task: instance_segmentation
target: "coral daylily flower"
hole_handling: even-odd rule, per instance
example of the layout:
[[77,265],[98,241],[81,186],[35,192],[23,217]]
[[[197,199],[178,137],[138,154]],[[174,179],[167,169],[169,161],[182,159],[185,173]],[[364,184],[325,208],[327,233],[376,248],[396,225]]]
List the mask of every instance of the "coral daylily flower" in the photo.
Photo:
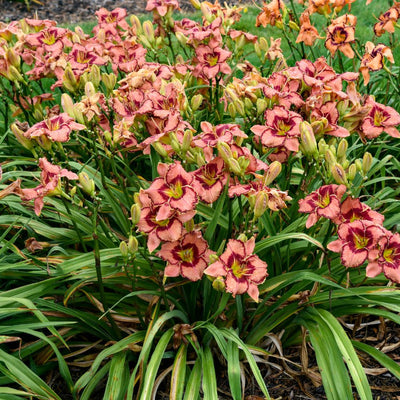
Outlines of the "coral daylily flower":
[[196,65],[193,71],[193,76],[200,77],[208,81],[216,77],[218,73],[229,74],[231,73],[231,69],[226,61],[232,54],[230,51],[222,49],[221,47],[211,47],[208,45],[200,45],[195,49],[196,55]]
[[321,39],[321,36],[319,36],[318,31],[311,23],[310,20],[309,12],[305,11],[300,17],[300,30],[298,36],[296,40],[296,43],[304,42],[304,44],[308,46],[312,46],[314,43],[316,39]]
[[383,272],[388,279],[396,283],[400,283],[400,233],[392,234],[391,232],[387,232],[378,242],[378,246],[377,254],[372,256],[370,251],[370,261],[366,269],[366,275],[369,277],[374,277]]
[[207,241],[202,237],[201,232],[194,231],[186,233],[177,241],[165,243],[161,246],[161,250],[155,254],[168,262],[164,272],[164,276],[169,277],[173,277],[182,276],[192,281],[196,281],[201,279],[204,271],[208,264],[208,259],[211,252],[208,247]]
[[374,250],[378,242],[384,236],[384,229],[369,221],[356,220],[355,222],[341,224],[338,229],[338,239],[328,244],[328,249],[341,254],[341,261],[344,266],[349,267],[357,267],[363,264],[368,259],[370,251]]
[[169,11],[175,10],[179,10],[179,4],[177,0],[148,0],[146,7],[146,11],[152,11],[157,13],[161,16],[165,16],[168,12]]
[[34,205],[35,213],[39,216],[44,205],[43,197],[48,196],[53,196],[61,193],[61,183],[60,178],[65,177],[70,180],[78,179],[78,176],[74,173],[60,167],[52,164],[45,158],[39,158],[39,166],[42,170],[40,177],[41,184],[34,188],[30,189],[21,189],[22,194],[21,199],[24,201],[34,200]]
[[390,106],[386,106],[382,104],[375,102],[373,98],[370,96],[366,99],[365,105],[371,107],[369,113],[364,119],[361,126],[362,135],[370,139],[378,137],[381,133],[385,132],[391,136],[396,138],[400,138],[400,132],[394,127],[400,124],[400,114]]
[[270,24],[271,26],[275,26],[277,22],[282,22],[282,16],[280,10],[285,8],[284,2],[281,0],[272,0],[269,4],[264,3],[262,11],[256,18],[256,27],[261,26],[265,27]]
[[327,29],[327,37],[325,42],[325,46],[330,52],[333,57],[338,49],[340,51],[349,58],[354,58],[354,52],[350,44],[355,42],[355,26],[356,20],[354,16],[348,15],[347,14],[334,20],[333,20],[331,25]]
[[379,44],[375,46],[372,42],[367,42],[365,46],[366,51],[361,61],[360,71],[364,78],[364,84],[367,85],[370,78],[369,71],[376,71],[380,70],[384,67],[383,62],[385,56],[391,63],[395,63],[391,49],[387,46],[383,44]]
[[267,109],[265,113],[265,126],[257,125],[252,127],[251,130],[254,134],[260,138],[262,144],[267,147],[277,147],[282,146],[291,151],[297,152],[299,147],[299,142],[298,138],[300,134],[299,126],[302,119],[300,115],[294,112],[286,110],[283,106],[276,106],[272,109]]
[[395,5],[379,16],[379,21],[374,26],[374,32],[376,36],[380,37],[385,32],[394,33],[396,24],[400,16],[400,12],[399,7],[397,2]]
[[217,278],[221,276],[225,278],[226,291],[230,293],[234,296],[238,294],[242,294],[247,292],[252,299],[257,302],[259,294],[258,285],[264,282],[268,275],[267,270],[267,264],[257,256],[253,254],[255,243],[254,237],[245,242],[238,240],[230,239],[227,245],[225,252],[220,256],[219,260],[211,264],[203,273]]
[[66,113],[62,113],[60,114],[49,118],[45,120],[34,125],[25,132],[24,131],[24,136],[28,138],[32,138],[39,137],[43,135],[56,142],[68,142],[71,131],[83,130],[87,128],[84,125],[77,123]]
[[309,228],[317,223],[320,218],[324,217],[328,219],[335,220],[340,216],[340,201],[346,190],[346,185],[338,185],[332,184],[330,185],[326,185],[321,187],[307,196],[303,199],[299,200],[299,213],[306,213],[310,214],[306,223],[306,227]]

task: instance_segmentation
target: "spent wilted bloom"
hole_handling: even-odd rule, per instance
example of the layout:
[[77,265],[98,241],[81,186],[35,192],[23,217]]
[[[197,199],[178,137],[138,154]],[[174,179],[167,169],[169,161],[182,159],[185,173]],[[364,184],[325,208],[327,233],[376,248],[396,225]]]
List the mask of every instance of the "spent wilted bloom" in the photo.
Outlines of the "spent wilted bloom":
[[265,27],[268,25],[274,26],[278,23],[282,23],[282,17],[281,10],[285,10],[285,6],[283,0],[273,0],[269,3],[264,3],[261,13],[257,16],[256,21],[256,27],[261,25]]
[[370,221],[377,225],[383,225],[384,216],[378,212],[373,210],[367,205],[361,202],[358,198],[354,198],[350,196],[343,201],[340,207],[340,215],[332,221],[337,224],[353,222],[357,220],[363,220]]
[[316,39],[321,39],[321,37],[318,33],[318,31],[315,26],[312,25],[310,19],[310,15],[308,11],[306,10],[300,17],[300,30],[298,36],[296,40],[296,43],[304,42],[304,44],[308,46],[312,46],[314,43]]
[[362,136],[371,139],[378,137],[381,133],[385,132],[391,136],[396,138],[400,138],[400,133],[395,127],[400,124],[400,114],[391,107],[375,102],[376,101],[369,95],[364,105],[371,107],[368,115],[364,119],[361,125],[361,132]]
[[200,231],[192,231],[184,234],[179,240],[162,244],[161,248],[162,249],[155,254],[167,262],[167,265],[164,271],[164,277],[177,277],[179,275],[192,281],[196,281],[201,279],[204,271],[208,264],[208,260],[211,253],[209,249],[207,241],[203,238]]
[[255,246],[255,238],[253,237],[247,241],[230,239],[224,252],[217,261],[211,264],[204,272],[206,274],[216,278],[221,277],[225,278],[226,291],[230,293],[235,297],[238,294],[242,294],[247,292],[252,299],[257,302],[259,295],[258,285],[264,282],[268,275],[267,270],[267,264],[256,255],[253,254]]
[[300,115],[292,111],[287,110],[281,106],[276,106],[272,109],[267,109],[265,113],[265,125],[256,125],[251,128],[251,131],[258,137],[259,137],[262,144],[267,147],[277,147],[282,146],[291,151],[297,152],[299,148],[299,141],[300,131],[299,126],[303,119]]
[[368,41],[365,46],[365,53],[361,61],[360,71],[364,78],[364,84],[367,85],[369,81],[370,77],[369,72],[381,70],[384,66],[384,57],[392,63],[394,63],[393,55],[391,49],[387,46],[383,44],[379,44],[375,46],[374,43]]
[[84,125],[77,123],[66,113],[61,113],[61,114],[45,119],[45,120],[34,125],[25,132],[24,131],[24,136],[28,138],[36,138],[44,135],[52,141],[57,142],[68,142],[71,131],[77,131],[87,129]]
[[349,58],[354,58],[354,52],[352,48],[351,49],[351,44],[355,42],[355,33],[356,17],[352,15],[347,14],[333,20],[331,25],[327,29],[327,37],[325,42],[325,46],[330,52],[333,57],[335,55],[336,51],[340,51]]
[[369,221],[358,220],[348,223],[342,223],[338,229],[338,239],[328,244],[328,249],[334,252],[340,253],[342,264],[347,267],[357,267],[363,264],[368,259],[370,251],[374,250],[378,242],[384,234],[384,228]]
[[78,179],[78,175],[51,163],[45,158],[39,158],[39,167],[41,168],[40,183],[37,187],[28,189],[21,189],[22,194],[21,199],[24,201],[34,200],[34,205],[35,213],[39,216],[44,205],[43,197],[48,196],[60,195],[62,191],[60,178],[65,177],[70,180]]
[[347,190],[345,185],[340,185],[333,184],[327,185],[321,187],[307,196],[303,199],[299,200],[299,212],[309,214],[306,224],[306,228],[309,228],[317,223],[318,220],[322,217],[332,220],[337,220],[340,214],[340,202],[342,197]]
[[400,234],[397,233],[393,234],[387,230],[384,235],[378,240],[377,249],[374,251],[370,251],[369,256],[369,262],[366,269],[366,275],[369,277],[374,277],[383,272],[386,277],[393,282],[400,283]]

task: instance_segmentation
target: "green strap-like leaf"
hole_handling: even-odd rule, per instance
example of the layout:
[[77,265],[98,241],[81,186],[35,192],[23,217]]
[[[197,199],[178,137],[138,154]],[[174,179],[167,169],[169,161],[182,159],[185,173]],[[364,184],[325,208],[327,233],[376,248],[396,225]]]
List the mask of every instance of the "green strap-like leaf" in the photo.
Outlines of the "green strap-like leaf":
[[187,355],[187,344],[182,344],[178,350],[175,359],[173,367],[171,374],[171,379],[170,400],[182,400],[185,384],[186,369]]

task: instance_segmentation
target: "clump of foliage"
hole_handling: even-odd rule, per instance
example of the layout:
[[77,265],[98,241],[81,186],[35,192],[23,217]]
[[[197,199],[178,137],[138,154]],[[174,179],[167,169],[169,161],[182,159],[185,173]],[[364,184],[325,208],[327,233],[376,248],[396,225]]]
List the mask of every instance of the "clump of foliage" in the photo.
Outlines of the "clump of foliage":
[[[370,318],[399,323],[400,250],[398,189],[399,149],[399,71],[395,64],[397,45],[395,34],[400,7],[396,1],[379,19],[367,43],[356,40],[357,16],[350,14],[352,1],[302,1],[289,7],[279,0],[263,4],[255,21],[261,35],[268,24],[274,27],[275,40],[237,29],[244,7],[192,1],[202,14],[201,23],[188,18],[174,20],[178,0],[148,0],[147,9],[154,19],[142,22],[122,9],[97,11],[97,23],[91,34],[58,27],[54,21],[25,19],[0,26],[0,59],[2,184],[0,193],[1,257],[0,392],[3,399],[59,399],[68,391],[73,399],[91,399],[101,391],[104,399],[155,399],[161,386],[174,399],[218,399],[220,381],[225,375],[232,399],[243,399],[250,377],[268,399],[269,375],[278,371],[309,378],[315,386],[323,385],[327,399],[351,399],[355,390],[361,399],[373,399],[360,351],[371,356],[399,379],[400,367],[386,354],[356,338],[343,321]],[[288,360],[286,351],[296,345],[300,350],[300,363]],[[63,379],[66,388],[60,393],[50,382]],[[318,366],[309,366],[308,353],[314,352]],[[78,367],[81,377],[74,379],[71,371]],[[312,26],[313,19],[327,29]],[[390,41],[378,42],[386,34]]]

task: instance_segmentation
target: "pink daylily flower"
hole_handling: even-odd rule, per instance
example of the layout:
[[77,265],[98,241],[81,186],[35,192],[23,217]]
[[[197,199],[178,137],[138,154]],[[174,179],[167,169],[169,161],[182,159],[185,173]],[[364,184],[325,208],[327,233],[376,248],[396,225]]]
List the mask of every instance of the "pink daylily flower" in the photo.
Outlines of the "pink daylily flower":
[[340,215],[332,221],[337,224],[353,222],[357,220],[365,220],[370,221],[377,225],[383,225],[384,220],[384,216],[378,212],[373,210],[367,205],[363,203],[357,198],[353,198],[349,195],[340,206]]
[[52,164],[45,158],[39,158],[39,166],[42,170],[40,177],[41,182],[42,183],[35,188],[27,189],[21,189],[22,194],[21,199],[24,201],[34,200],[34,207],[36,215],[39,216],[44,205],[43,197],[48,196],[53,196],[61,193],[61,183],[60,178],[65,177],[70,180],[78,179],[78,176],[74,173],[60,167]]
[[337,124],[339,119],[339,113],[337,107],[337,103],[333,101],[329,101],[319,107],[316,107],[312,112],[310,117],[312,122],[320,120],[323,118],[325,122],[325,125],[321,133],[337,137],[346,137],[350,135],[350,132],[346,128],[342,127]]
[[138,223],[138,230],[149,235],[148,236],[147,245],[150,252],[154,251],[159,246],[161,242],[171,242],[179,240],[184,232],[183,224],[191,220],[196,213],[194,210],[182,213],[175,210],[170,210],[167,218],[162,219],[158,217],[159,211],[162,205],[155,205],[149,196],[145,191],[141,191],[139,197],[142,208],[139,222]]
[[72,43],[70,39],[72,32],[67,29],[59,28],[51,26],[44,29],[37,33],[28,34],[24,37],[25,42],[31,46],[38,47],[42,47],[46,52],[51,53],[53,58],[60,55],[65,47],[72,47]]
[[165,243],[161,246],[161,250],[155,254],[168,262],[164,272],[164,276],[169,277],[173,277],[182,276],[192,281],[197,281],[201,279],[204,271],[208,264],[208,259],[211,252],[208,247],[207,241],[202,236],[200,231],[194,231],[186,233],[177,241]]
[[357,220],[350,223],[342,223],[338,229],[338,239],[328,244],[328,249],[341,254],[341,261],[344,266],[349,267],[357,267],[363,264],[368,258],[370,252],[374,250],[378,242],[384,236],[384,229],[380,226],[368,221]]
[[387,230],[386,234],[379,239],[376,254],[370,253],[370,261],[366,269],[366,275],[369,277],[374,277],[383,272],[388,279],[396,283],[400,283],[400,234],[397,233],[393,234]]
[[86,129],[86,126],[75,122],[67,113],[61,113],[61,114],[51,117],[45,120],[34,125],[25,132],[24,131],[24,136],[28,138],[35,138],[39,137],[43,135],[53,141],[58,142],[68,142],[71,131],[77,131]]
[[287,110],[281,106],[276,106],[272,109],[267,109],[265,113],[265,125],[256,125],[251,128],[251,131],[260,138],[262,144],[267,147],[278,147],[282,146],[291,151],[297,152],[299,148],[299,142],[298,138],[300,134],[299,126],[302,119],[300,115],[292,111]]
[[394,127],[400,124],[400,114],[390,106],[386,106],[382,104],[375,102],[371,96],[369,96],[364,104],[371,107],[371,108],[368,114],[364,119],[361,126],[362,135],[370,139],[378,137],[381,133],[385,132],[391,136],[396,138],[400,138],[400,132]]
[[238,240],[230,239],[227,245],[225,252],[220,256],[219,260],[211,264],[203,273],[215,277],[225,277],[226,291],[230,293],[235,297],[238,294],[242,294],[247,292],[252,299],[257,302],[259,295],[258,285],[264,282],[268,275],[267,270],[267,264],[256,255],[253,254],[255,243],[254,237],[245,242]]
[[321,187],[307,196],[303,199],[299,200],[299,212],[309,214],[306,224],[306,228],[309,228],[317,223],[318,220],[322,217],[335,221],[340,217],[340,201],[347,189],[345,185],[338,185],[332,184],[330,185],[326,185]]
[[219,197],[227,181],[229,174],[225,171],[225,167],[223,159],[217,156],[215,159],[207,163],[192,173],[194,177],[193,187],[198,194],[201,200],[209,204],[215,202]]
[[197,194],[193,188],[193,174],[186,172],[179,161],[173,164],[167,164],[159,163],[157,169],[160,177],[155,179],[149,188],[145,191],[156,206],[161,206],[157,214],[157,220],[169,219],[174,210],[182,213],[194,210],[197,204],[198,200]]
[[232,54],[230,51],[222,49],[221,47],[211,47],[208,45],[200,45],[195,49],[196,55],[196,65],[193,71],[193,76],[200,77],[207,81],[214,79],[219,73],[226,74],[231,74],[231,69],[226,61]]
[[178,10],[180,9],[179,4],[177,0],[148,0],[147,3],[146,7],[146,11],[152,11],[157,13],[161,16],[165,16],[168,12],[174,10]]

